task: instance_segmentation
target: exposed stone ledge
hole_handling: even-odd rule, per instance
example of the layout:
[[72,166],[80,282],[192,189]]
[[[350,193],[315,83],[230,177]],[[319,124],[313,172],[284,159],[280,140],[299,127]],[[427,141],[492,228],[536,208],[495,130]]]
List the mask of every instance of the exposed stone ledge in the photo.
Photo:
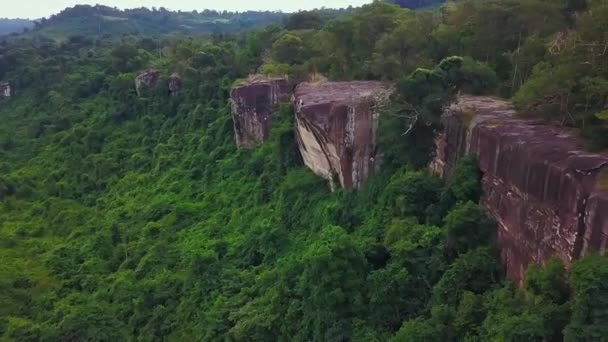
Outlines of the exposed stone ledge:
[[458,159],[469,152],[478,158],[480,168],[484,175],[482,180],[483,192],[482,203],[498,223],[498,240],[502,250],[502,258],[510,278],[521,282],[529,263],[542,263],[554,256],[558,256],[568,265],[575,259],[592,251],[605,252],[608,239],[608,153],[590,153],[585,151],[574,130],[548,125],[536,120],[519,118],[509,102],[489,97],[462,96],[445,111],[443,118],[445,132],[436,139],[437,155],[430,168],[435,172],[449,178]]
[[333,186],[334,178],[345,188],[359,188],[381,163],[381,155],[376,144],[376,134],[380,107],[387,103],[393,89],[391,84],[374,81],[355,81],[351,82],[332,82],[302,83],[295,89],[294,102],[297,138],[301,154],[306,165],[316,174],[329,180]]

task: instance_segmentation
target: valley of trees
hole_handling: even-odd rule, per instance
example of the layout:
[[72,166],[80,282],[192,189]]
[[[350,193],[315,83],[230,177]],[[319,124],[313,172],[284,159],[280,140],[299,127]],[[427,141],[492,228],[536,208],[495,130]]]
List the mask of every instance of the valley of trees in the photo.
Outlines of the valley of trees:
[[[115,25],[116,32],[93,33],[86,13],[70,12],[69,18],[53,17],[28,33],[0,41],[0,80],[11,81],[15,96],[0,101],[0,341],[523,341],[608,341],[608,258],[596,254],[574,262],[567,270],[558,259],[530,268],[522,288],[505,279],[494,238],[495,226],[479,206],[480,174],[472,157],[461,161],[453,178],[445,182],[426,172],[442,107],[459,92],[511,97],[524,114],[578,129],[592,149],[608,147],[608,0],[465,0],[413,11],[381,0],[348,12],[304,11],[290,16],[269,13],[257,23],[219,32],[168,28],[151,24],[163,16],[153,11],[139,10],[103,16],[138,18],[134,31]],[[359,191],[329,191],[329,186],[302,165],[293,132],[293,110],[288,103],[278,108],[270,140],[252,151],[238,150],[234,142],[228,92],[234,82],[250,74],[289,75],[294,82],[322,75],[332,80],[377,79],[397,82],[397,91],[389,108],[382,114],[378,139],[385,154],[384,167]],[[163,72],[158,86],[137,95],[133,79],[147,67]],[[170,97],[166,80],[175,71],[183,77],[179,95]],[[191,14],[167,12],[167,20],[181,26]]]

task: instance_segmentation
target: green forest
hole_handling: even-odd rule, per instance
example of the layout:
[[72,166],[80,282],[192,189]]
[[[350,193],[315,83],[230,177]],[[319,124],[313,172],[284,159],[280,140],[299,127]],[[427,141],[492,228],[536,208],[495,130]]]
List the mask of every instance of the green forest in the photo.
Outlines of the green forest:
[[[591,254],[567,268],[558,259],[530,268],[521,288],[505,278],[494,236],[497,228],[480,207],[480,173],[472,156],[461,161],[451,179],[445,182],[427,171],[442,108],[459,92],[509,97],[525,115],[576,128],[591,149],[608,148],[608,0],[459,0],[413,10],[380,0],[358,8],[254,16],[207,12],[208,17],[242,18],[228,26],[204,27],[201,14],[138,10],[102,15],[101,19],[131,24],[106,26],[113,30],[94,33],[87,7],[62,13],[22,35],[13,35],[0,41],[0,80],[11,82],[13,96],[0,102],[0,341],[559,341],[608,341],[608,257]],[[228,91],[236,81],[254,73],[289,76],[293,82],[321,75],[331,80],[385,80],[397,83],[397,92],[380,118],[379,141],[385,154],[384,166],[359,190],[330,190],[328,184],[302,165],[293,132],[293,108],[288,102],[276,109],[270,140],[253,150],[240,150],[235,146]],[[149,67],[162,71],[159,86],[136,93],[135,77]],[[166,80],[176,71],[183,81],[178,96],[170,96]],[[189,34],[187,17],[201,25]],[[416,121],[403,118],[415,111]],[[155,20],[166,20],[167,26],[155,25]]]

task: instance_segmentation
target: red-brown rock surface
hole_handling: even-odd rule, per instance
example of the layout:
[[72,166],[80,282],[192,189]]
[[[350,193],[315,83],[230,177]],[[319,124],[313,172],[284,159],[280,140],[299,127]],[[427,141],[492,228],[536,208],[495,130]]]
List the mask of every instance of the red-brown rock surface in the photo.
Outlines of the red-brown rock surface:
[[275,107],[281,102],[288,101],[291,96],[291,88],[286,78],[268,78],[259,77],[252,78],[233,88],[230,93],[235,136],[237,145],[242,148],[252,148],[266,140],[268,138],[272,122],[272,113]]
[[359,188],[378,166],[381,157],[376,144],[376,133],[380,107],[387,102],[393,89],[390,84],[374,81],[354,81],[352,82],[333,82],[301,83],[296,89],[294,96],[294,103],[296,122],[296,131],[300,151],[306,165],[318,175],[332,181],[336,178],[344,188]]
[[509,102],[487,97],[461,96],[443,115],[445,132],[437,138],[437,156],[430,166],[436,173],[449,177],[457,160],[466,153],[473,153],[478,159],[480,168],[484,175],[482,180],[483,192],[482,202],[488,212],[498,223],[498,239],[504,264],[511,279],[521,282],[530,263],[543,263],[553,256],[559,256],[567,265],[580,256],[595,251],[605,252],[608,238],[608,153],[589,153],[584,150],[574,131],[565,128],[552,126],[533,120],[517,118]]

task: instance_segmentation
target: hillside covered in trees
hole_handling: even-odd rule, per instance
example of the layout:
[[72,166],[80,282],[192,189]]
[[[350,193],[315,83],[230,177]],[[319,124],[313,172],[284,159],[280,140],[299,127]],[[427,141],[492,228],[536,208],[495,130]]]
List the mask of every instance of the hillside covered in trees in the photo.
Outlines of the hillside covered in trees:
[[[303,11],[289,16],[270,12],[242,23],[238,14],[165,12],[148,10],[100,13],[96,7],[73,9],[39,24],[32,32],[0,42],[0,80],[10,82],[14,95],[0,101],[0,341],[126,341],[130,340],[229,341],[608,341],[608,258],[596,254],[577,261],[568,269],[558,260],[530,268],[522,288],[505,279],[495,242],[495,225],[479,206],[480,174],[472,157],[461,161],[453,178],[446,182],[426,172],[442,108],[459,92],[497,95],[513,99],[522,112],[554,124],[576,127],[592,149],[608,147],[608,0],[464,0],[422,10],[411,10],[381,1],[345,12]],[[253,150],[238,150],[235,145],[228,93],[234,83],[254,73],[289,76],[291,81],[326,78],[333,80],[384,80],[396,83],[396,93],[380,117],[379,142],[384,153],[384,166],[358,191],[330,190],[327,184],[303,166],[295,143],[292,106],[287,103],[278,108],[269,141]],[[157,87],[136,91],[135,78],[150,67],[162,72]],[[171,97],[167,79],[176,72],[181,78],[180,91]],[[203,20],[236,23],[219,34]]]
[[25,19],[14,19],[0,18],[0,36],[7,35],[13,33],[20,33],[27,29],[31,29],[34,25],[33,21]]
[[[85,35],[89,37],[104,35],[182,35],[190,36],[227,34],[246,31],[271,25],[283,25],[289,16],[285,13],[270,11],[256,11],[234,12],[209,10],[185,12],[172,12],[162,7],[149,9],[144,7],[135,9],[122,10],[100,5],[93,6],[87,5],[78,5],[54,15],[36,21],[34,30],[37,35],[41,34],[56,39],[65,39],[74,35]],[[314,12],[320,20],[325,21],[353,9],[323,9]]]

